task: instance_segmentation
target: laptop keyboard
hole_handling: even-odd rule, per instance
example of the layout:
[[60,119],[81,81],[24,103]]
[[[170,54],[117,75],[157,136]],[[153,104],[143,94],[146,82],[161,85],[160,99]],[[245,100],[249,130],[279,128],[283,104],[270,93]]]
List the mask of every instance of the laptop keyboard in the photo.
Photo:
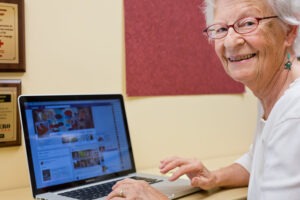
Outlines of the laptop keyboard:
[[[91,200],[99,198],[106,196],[112,191],[112,187],[118,180],[117,181],[113,181],[102,184],[92,186],[76,190],[62,193],[60,193],[60,195],[76,199],[81,200]],[[158,179],[157,179],[135,176],[133,177],[129,177],[136,180],[143,180],[151,184],[163,181]]]

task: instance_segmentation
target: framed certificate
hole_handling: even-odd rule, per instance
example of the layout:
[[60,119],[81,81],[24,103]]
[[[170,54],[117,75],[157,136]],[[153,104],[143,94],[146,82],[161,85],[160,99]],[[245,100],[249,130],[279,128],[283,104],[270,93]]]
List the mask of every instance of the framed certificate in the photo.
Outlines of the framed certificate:
[[25,45],[24,24],[24,0],[0,0],[0,72],[25,72]]
[[0,79],[0,147],[15,146],[20,145],[21,143],[21,128],[18,111],[17,100],[18,97],[21,93],[21,81],[19,80],[6,80]]

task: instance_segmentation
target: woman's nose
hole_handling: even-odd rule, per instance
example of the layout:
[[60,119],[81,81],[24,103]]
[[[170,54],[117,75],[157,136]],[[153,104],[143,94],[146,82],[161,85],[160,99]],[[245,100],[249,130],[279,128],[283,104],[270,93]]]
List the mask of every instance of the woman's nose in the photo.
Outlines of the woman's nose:
[[245,42],[244,38],[231,27],[228,30],[228,34],[225,36],[224,41],[224,46],[227,48],[234,48],[238,46],[243,45]]

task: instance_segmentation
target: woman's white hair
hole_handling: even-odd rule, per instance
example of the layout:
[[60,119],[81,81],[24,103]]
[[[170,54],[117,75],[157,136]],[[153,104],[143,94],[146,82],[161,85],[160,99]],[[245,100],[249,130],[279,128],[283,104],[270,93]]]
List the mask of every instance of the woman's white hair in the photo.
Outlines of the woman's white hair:
[[[284,22],[289,25],[295,25],[300,26],[300,0],[266,0],[267,2],[273,10],[275,14],[276,15]],[[204,8],[204,13],[206,17],[206,23],[207,25],[212,24],[214,16],[214,14],[215,0],[205,0],[204,3],[205,3]],[[298,57],[300,56],[300,32],[298,27],[298,33],[297,37],[293,46],[295,52]]]

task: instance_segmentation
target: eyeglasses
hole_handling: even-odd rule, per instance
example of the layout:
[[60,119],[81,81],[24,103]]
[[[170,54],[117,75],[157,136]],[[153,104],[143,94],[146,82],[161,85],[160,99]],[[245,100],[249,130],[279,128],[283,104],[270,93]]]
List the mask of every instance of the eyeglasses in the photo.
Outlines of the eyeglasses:
[[236,22],[230,25],[225,24],[221,23],[217,23],[210,26],[203,30],[205,31],[202,31],[206,34],[209,39],[214,39],[212,40],[224,38],[228,33],[229,28],[232,27],[236,33],[242,34],[246,34],[251,32],[255,30],[258,26],[260,21],[266,19],[276,18],[279,16],[270,16],[268,17],[259,18],[255,17],[248,17],[237,20]]

